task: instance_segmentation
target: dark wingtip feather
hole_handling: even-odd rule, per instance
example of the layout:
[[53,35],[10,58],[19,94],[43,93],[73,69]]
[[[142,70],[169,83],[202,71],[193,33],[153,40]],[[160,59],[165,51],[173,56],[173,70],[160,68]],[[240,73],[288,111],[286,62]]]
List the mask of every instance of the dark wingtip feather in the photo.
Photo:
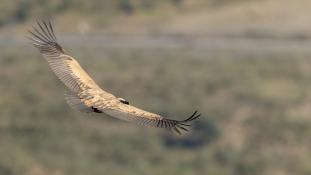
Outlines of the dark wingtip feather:
[[185,127],[190,127],[191,125],[187,123],[193,121],[198,118],[202,115],[197,113],[199,112],[196,110],[191,116],[184,120],[178,121],[177,120],[173,120],[174,122],[173,121],[173,126],[171,127],[170,128],[171,131],[172,129],[179,134],[181,134],[181,131],[179,130],[183,130],[187,132],[190,131]]
[[28,39],[30,39],[36,47],[42,50],[44,50],[41,48],[49,48],[49,49],[53,48],[60,52],[60,53],[64,53],[64,51],[62,47],[58,44],[56,38],[53,28],[51,20],[37,19],[36,21],[37,25],[36,26],[32,26],[32,29],[27,31],[31,34],[31,37]]
[[179,122],[187,122],[192,121],[200,117],[202,115],[200,114],[196,114],[198,113],[197,109],[190,117],[182,121]]

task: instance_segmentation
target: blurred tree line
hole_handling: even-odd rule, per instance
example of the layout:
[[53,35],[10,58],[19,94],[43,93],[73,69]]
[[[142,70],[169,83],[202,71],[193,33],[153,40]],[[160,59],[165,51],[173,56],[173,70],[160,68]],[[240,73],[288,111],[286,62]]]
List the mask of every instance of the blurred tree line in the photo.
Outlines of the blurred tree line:
[[0,25],[11,23],[24,21],[29,18],[47,16],[62,13],[66,11],[77,11],[88,14],[91,13],[96,13],[131,14],[137,12],[135,11],[140,11],[154,9],[160,4],[168,4],[174,6],[179,6],[184,0],[159,0],[155,1],[151,0],[117,0],[113,1],[107,0],[95,0],[91,1],[77,0],[57,0],[53,1],[43,0],[2,0],[0,6]]
[[164,6],[170,6],[171,9],[178,9],[183,6],[189,6],[190,8],[197,7],[211,7],[243,1],[246,0],[197,0],[193,1],[179,0],[116,0],[113,1],[109,0],[94,0],[90,1],[78,0],[55,0],[51,1],[47,0],[2,0],[0,6],[0,26],[12,23],[22,22],[28,19],[32,18],[36,18],[53,16],[68,12],[78,12],[75,14],[81,14],[84,16],[92,15],[96,15],[100,14],[101,16],[105,15],[110,16],[122,15],[124,14],[129,15],[133,14],[137,12],[147,12],[156,9],[158,9],[162,11]]

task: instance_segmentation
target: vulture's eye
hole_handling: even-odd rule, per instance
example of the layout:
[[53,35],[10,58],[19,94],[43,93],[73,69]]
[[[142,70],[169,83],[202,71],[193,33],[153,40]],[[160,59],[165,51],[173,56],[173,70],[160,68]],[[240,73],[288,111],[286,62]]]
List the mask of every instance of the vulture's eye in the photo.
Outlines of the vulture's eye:
[[119,100],[121,103],[129,105],[129,101],[126,100],[122,98],[119,98]]

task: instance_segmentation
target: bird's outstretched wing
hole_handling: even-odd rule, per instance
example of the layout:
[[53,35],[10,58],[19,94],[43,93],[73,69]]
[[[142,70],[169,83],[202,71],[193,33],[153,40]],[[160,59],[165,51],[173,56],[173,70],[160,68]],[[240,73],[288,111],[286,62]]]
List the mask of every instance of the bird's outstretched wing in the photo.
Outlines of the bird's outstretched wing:
[[32,26],[32,30],[28,31],[33,35],[28,39],[32,40],[33,44],[40,52],[48,62],[51,68],[59,79],[73,92],[78,93],[86,89],[99,89],[98,85],[94,81],[81,67],[77,61],[72,57],[66,54],[63,48],[58,44],[52,25],[50,21],[46,22],[47,21],[37,21],[37,27]]
[[41,21],[37,21],[37,27],[33,27],[33,29],[29,31],[32,35],[29,39],[33,41],[33,45],[37,48],[47,61],[56,75],[68,88],[65,94],[65,98],[70,106],[78,111],[90,113],[103,113],[122,120],[128,121],[147,126],[151,126],[161,128],[165,128],[178,133],[182,130],[188,131],[187,126],[191,126],[188,123],[201,116],[196,111],[187,119],[178,121],[178,120],[169,119],[165,118],[160,115],[148,112],[130,105],[125,100],[117,98],[113,95],[101,89],[89,75],[85,72],[74,58],[66,54],[63,48],[57,42],[51,22]]
[[160,115],[148,112],[135,107],[130,105],[120,104],[110,108],[106,108],[102,109],[99,107],[97,108],[101,111],[102,111],[107,114],[113,116],[122,120],[133,122],[140,125],[168,129],[168,130],[178,132],[176,133],[181,134],[181,130],[188,131],[187,127],[191,126],[190,125],[189,122],[193,121],[201,116],[201,114],[198,114],[196,110],[191,116],[184,120],[177,120],[169,119],[165,118]]

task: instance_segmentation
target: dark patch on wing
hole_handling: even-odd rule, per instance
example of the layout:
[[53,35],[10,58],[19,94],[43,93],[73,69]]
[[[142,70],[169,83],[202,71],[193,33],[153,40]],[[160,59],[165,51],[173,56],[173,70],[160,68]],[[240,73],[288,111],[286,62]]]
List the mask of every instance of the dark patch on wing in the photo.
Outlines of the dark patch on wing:
[[92,106],[91,109],[94,111],[92,112],[99,113],[103,113],[103,112]]
[[129,101],[122,99],[119,101],[124,104],[129,105]]
[[130,103],[130,102],[125,100],[121,100],[121,103],[129,105]]

